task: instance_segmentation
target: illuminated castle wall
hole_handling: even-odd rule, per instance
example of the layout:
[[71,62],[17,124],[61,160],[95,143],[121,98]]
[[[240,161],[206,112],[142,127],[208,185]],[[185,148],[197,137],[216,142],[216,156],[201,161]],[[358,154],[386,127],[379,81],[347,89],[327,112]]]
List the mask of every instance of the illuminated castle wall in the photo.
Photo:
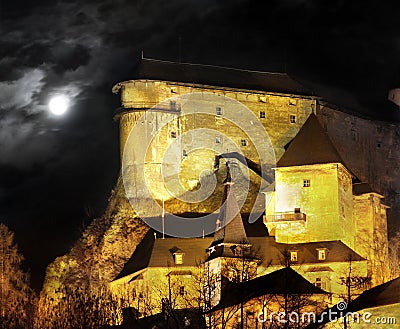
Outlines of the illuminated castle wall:
[[[278,243],[291,244],[340,240],[360,255],[368,259],[369,271],[375,283],[383,282],[387,277],[387,271],[381,269],[387,258],[387,235],[386,206],[381,203],[382,195],[376,192],[376,186],[386,186],[380,182],[370,182],[372,187],[362,182],[373,177],[372,170],[378,167],[376,160],[371,164],[361,163],[351,148],[363,130],[369,144],[373,142],[366,132],[369,126],[376,128],[383,124],[369,122],[336,110],[320,98],[313,95],[288,76],[256,72],[247,76],[258,82],[264,79],[271,82],[266,85],[255,83],[250,89],[247,85],[242,88],[231,86],[219,87],[207,82],[191,82],[184,79],[156,79],[150,75],[143,78],[119,83],[113,88],[113,92],[121,94],[121,106],[116,115],[120,128],[121,158],[131,130],[138,125],[144,133],[144,139],[134,143],[136,150],[146,147],[146,169],[142,173],[135,168],[130,168],[129,176],[132,181],[146,180],[154,198],[160,201],[165,199],[166,209],[172,213],[209,213],[218,208],[222,195],[222,186],[217,186],[219,193],[206,202],[194,204],[178,202],[166,192],[160,174],[160,164],[166,151],[176,138],[197,127],[206,127],[217,131],[235,141],[245,156],[253,162],[263,165],[252,142],[243,144],[253,132],[241,130],[223,117],[230,108],[224,104],[223,99],[235,100],[250,110],[267,131],[277,160],[275,172],[275,190],[267,192],[264,222]],[[215,134],[196,135],[197,141],[205,146],[210,145],[211,152],[206,147],[202,150],[185,153],[187,146],[183,143],[174,149],[176,157],[181,163],[178,169],[180,182],[187,190],[196,187],[203,172],[213,172],[215,156],[228,151],[223,138],[216,146]],[[220,102],[212,102],[208,104],[215,113],[211,115],[194,114],[193,116],[180,117],[176,114],[185,108],[179,97],[191,93],[207,93],[222,97]],[[241,212],[248,213],[256,196],[250,192]],[[253,171],[249,175],[250,184],[259,184],[260,179]],[[162,123],[174,118],[162,130],[158,131]],[[172,64],[154,63],[168,68]],[[342,136],[352,135],[348,143]],[[345,129],[344,124],[350,124],[353,129]],[[336,124],[341,127],[342,132],[337,131]],[[176,166],[172,158],[170,166]],[[307,120],[309,127],[303,127]],[[239,72],[231,71],[234,76]]]

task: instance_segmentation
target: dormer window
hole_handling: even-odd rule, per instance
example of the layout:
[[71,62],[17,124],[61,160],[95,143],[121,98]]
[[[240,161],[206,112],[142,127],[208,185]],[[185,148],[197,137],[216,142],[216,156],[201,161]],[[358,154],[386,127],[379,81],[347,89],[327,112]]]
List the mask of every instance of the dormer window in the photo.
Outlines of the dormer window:
[[241,246],[234,246],[232,249],[234,255],[237,256],[243,256],[243,247]]
[[295,262],[294,263],[298,261],[298,252],[296,251],[290,251],[290,258],[291,262]]
[[174,260],[176,265],[179,265],[183,264],[183,255],[185,254],[181,253],[174,253]]
[[318,260],[326,260],[326,249],[317,249],[318,256]]

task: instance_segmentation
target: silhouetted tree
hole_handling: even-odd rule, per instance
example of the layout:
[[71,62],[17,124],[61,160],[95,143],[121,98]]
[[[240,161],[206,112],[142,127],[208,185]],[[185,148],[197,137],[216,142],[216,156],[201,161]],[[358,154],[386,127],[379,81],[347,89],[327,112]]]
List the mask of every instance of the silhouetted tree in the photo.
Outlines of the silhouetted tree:
[[7,228],[4,224],[0,223],[0,329],[29,328],[31,327],[34,304],[34,294],[29,285],[29,278],[26,272],[23,271],[22,264],[24,258],[18,251],[18,247],[14,241],[14,233]]

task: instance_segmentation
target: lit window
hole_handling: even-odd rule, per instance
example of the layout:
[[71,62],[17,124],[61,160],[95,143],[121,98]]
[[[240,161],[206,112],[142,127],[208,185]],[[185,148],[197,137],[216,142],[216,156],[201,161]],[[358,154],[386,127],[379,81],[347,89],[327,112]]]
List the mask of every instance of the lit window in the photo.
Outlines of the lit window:
[[178,265],[183,264],[183,253],[175,253],[174,256],[175,260],[175,264]]
[[243,146],[247,146],[247,141],[244,139],[241,140],[241,145]]
[[185,293],[185,287],[184,286],[180,286],[179,289],[179,295],[183,296]]
[[260,111],[259,115],[261,119],[262,118],[265,118],[266,116],[266,115],[265,111]]
[[222,114],[222,108],[220,107],[216,107],[216,115],[221,116]]
[[215,143],[217,144],[221,144],[221,137],[217,136],[215,138]]
[[176,138],[177,136],[176,132],[174,131],[173,130],[170,134],[171,138]]
[[233,250],[234,255],[237,256],[243,256],[243,248],[240,246],[236,246]]
[[318,249],[318,260],[325,260],[326,258],[326,250],[324,249]]
[[296,123],[296,115],[290,115],[289,118],[290,123],[292,123],[292,124]]
[[297,251],[291,251],[290,254],[290,258],[291,262],[297,262],[298,258],[298,256]]
[[303,187],[310,187],[310,179],[304,179],[303,182]]

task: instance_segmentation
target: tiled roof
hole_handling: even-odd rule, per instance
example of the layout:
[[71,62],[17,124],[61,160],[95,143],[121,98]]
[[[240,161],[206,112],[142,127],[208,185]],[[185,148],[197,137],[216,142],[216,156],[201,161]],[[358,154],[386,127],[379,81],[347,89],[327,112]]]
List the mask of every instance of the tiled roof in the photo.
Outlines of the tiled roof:
[[353,186],[353,194],[356,195],[360,195],[368,193],[375,193],[379,194],[377,191],[373,190],[369,184],[364,182],[365,183],[354,183]]
[[313,112],[306,121],[288,147],[286,151],[278,162],[276,167],[284,167],[330,163],[344,163],[341,157],[326,133],[321,126]]
[[287,267],[245,282],[227,284],[222,291],[220,302],[210,311],[214,311],[239,304],[261,296],[268,295],[303,294],[301,295],[322,294],[328,293],[317,287],[308,281],[295,271],[288,267]]
[[[150,229],[120,273],[115,279],[118,279],[149,267],[165,267],[170,266],[185,267],[197,266],[208,258],[207,249],[213,241],[212,237],[200,238],[176,238],[154,239],[154,232]],[[333,262],[344,262],[350,259],[353,261],[363,261],[364,259],[341,241],[312,242],[308,243],[290,244],[276,243],[274,237],[253,237],[249,236],[248,241],[252,248],[252,256],[261,259],[263,266],[282,266],[285,252],[293,250],[298,250],[298,265],[311,264],[321,264]],[[183,263],[179,265],[175,265],[172,251],[175,248],[179,248],[183,254]],[[317,249],[326,248],[326,259],[322,261],[318,259]],[[216,251],[212,258],[224,256],[223,252]]]
[[137,79],[145,79],[178,82],[233,88],[274,92],[291,94],[306,95],[312,95],[313,92],[285,73],[262,72],[216,66],[186,63],[180,63],[143,58],[139,63],[134,74]]
[[[338,240],[334,241],[313,242],[292,244],[277,243],[273,237],[262,238],[260,237],[249,237],[249,241],[253,248],[254,255],[262,259],[263,266],[273,265],[278,266],[284,264],[285,253],[292,251],[298,251],[298,259],[297,264],[321,264],[333,262],[344,262],[350,259],[353,261],[363,261],[364,259],[350,248],[342,242]],[[326,249],[326,260],[318,260],[318,249]]]
[[221,224],[224,226],[215,232],[213,244],[226,243],[246,243],[247,239],[246,232],[244,227],[243,222],[237,202],[234,191],[231,187],[232,183],[228,182],[225,186],[225,194],[224,201],[221,207],[220,218]]
[[305,328],[312,329],[316,329],[329,322],[328,318],[322,315],[327,313],[330,309],[330,314],[336,314],[337,316],[332,318],[332,321],[336,320],[340,318],[340,314],[344,314],[348,312],[355,312],[366,309],[395,304],[400,304],[400,277],[397,278],[383,284],[377,286],[365,291],[353,301],[347,305],[345,311],[341,312],[336,305],[329,309],[324,310],[322,314],[317,316],[318,323],[312,323]]

